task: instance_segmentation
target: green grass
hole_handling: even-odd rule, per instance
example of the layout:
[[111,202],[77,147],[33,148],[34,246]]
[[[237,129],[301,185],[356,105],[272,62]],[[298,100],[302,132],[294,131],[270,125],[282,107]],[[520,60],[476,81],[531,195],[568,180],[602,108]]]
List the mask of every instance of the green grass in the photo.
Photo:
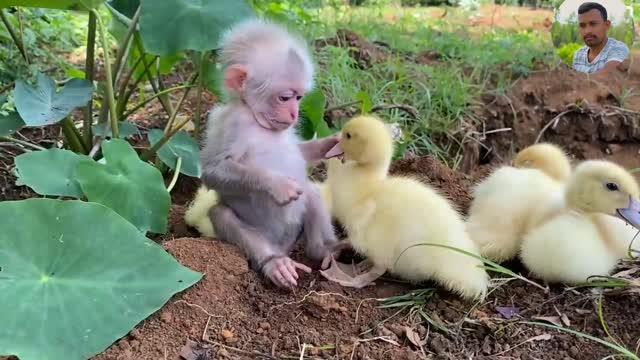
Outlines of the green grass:
[[[329,46],[316,51],[316,58],[320,65],[317,82],[326,94],[329,107],[356,101],[356,94],[360,91],[366,92],[375,104],[392,104],[409,105],[417,110],[419,118],[415,119],[406,112],[396,108],[379,114],[386,120],[402,124],[404,132],[411,138],[409,149],[418,154],[433,154],[453,168],[456,161],[449,150],[438,147],[432,139],[434,133],[453,135],[459,131],[464,123],[474,121],[471,111],[482,93],[504,93],[517,77],[530,73],[536,61],[550,64],[558,61],[548,38],[531,31],[511,31],[495,29],[484,33],[472,33],[465,27],[449,19],[427,19],[424,15],[433,9],[405,11],[396,22],[381,21],[385,12],[378,7],[371,8],[361,7],[355,10],[336,13],[330,8],[325,8],[311,14],[321,14],[317,21],[301,28],[309,39],[334,35],[337,29],[346,28],[354,31],[369,41],[382,41],[395,51],[405,54],[413,54],[428,50],[441,54],[442,58],[438,63],[430,65],[417,64],[398,55],[392,55],[388,60],[366,69],[360,69],[349,55],[349,49]],[[460,8],[449,11],[461,13]]]

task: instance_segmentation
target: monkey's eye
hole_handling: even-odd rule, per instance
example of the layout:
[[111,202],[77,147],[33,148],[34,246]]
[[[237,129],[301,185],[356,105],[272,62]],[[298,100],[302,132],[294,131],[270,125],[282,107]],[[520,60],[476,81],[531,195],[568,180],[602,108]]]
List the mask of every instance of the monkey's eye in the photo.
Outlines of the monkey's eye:
[[279,96],[278,98],[281,102],[285,102],[289,101],[292,97],[288,96]]
[[298,95],[297,97],[296,95],[296,98],[299,102],[301,100],[302,96]]
[[619,189],[617,184],[613,183],[608,183],[604,186],[606,186],[607,190],[612,191],[618,191]]
[[351,134],[347,132],[346,134],[346,138],[349,139],[351,139]]

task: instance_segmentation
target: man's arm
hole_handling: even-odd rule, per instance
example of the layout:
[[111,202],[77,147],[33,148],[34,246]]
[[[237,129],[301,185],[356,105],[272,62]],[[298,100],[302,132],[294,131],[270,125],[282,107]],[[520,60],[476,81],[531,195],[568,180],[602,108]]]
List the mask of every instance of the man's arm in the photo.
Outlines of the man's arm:
[[616,69],[621,71],[625,71],[625,69],[628,65],[629,61],[628,62],[629,48],[624,43],[620,42],[620,43],[612,48],[607,55],[607,61],[603,68],[594,73],[596,74],[605,73]]

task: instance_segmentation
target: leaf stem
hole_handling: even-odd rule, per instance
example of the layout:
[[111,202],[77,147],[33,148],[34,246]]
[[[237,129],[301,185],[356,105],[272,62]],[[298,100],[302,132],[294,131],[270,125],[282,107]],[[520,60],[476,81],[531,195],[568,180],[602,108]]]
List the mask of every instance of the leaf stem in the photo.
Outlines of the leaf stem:
[[[160,91],[156,85],[153,80],[154,79],[151,73],[149,66],[145,60],[144,65],[145,76],[146,75],[153,90],[157,95]],[[158,98],[164,109],[169,116],[172,112],[171,103],[169,99],[162,96]],[[145,57],[145,53],[143,45],[140,38],[140,35],[136,33],[134,36],[134,41],[142,57]],[[156,56],[153,61],[154,62],[158,61],[158,57]],[[158,82],[161,82],[158,76]]]
[[18,139],[12,137],[2,136],[1,138],[0,136],[0,140],[7,142],[11,142],[27,147],[31,148],[35,150],[46,150],[46,148],[40,146],[35,144],[29,143],[29,142]]
[[179,176],[182,163],[182,158],[180,157],[179,156],[176,163],[176,167],[174,171],[173,177],[167,189],[168,192],[172,192],[171,191],[175,185]]
[[143,153],[140,157],[143,161],[147,161],[151,156],[167,142],[169,141],[172,136],[176,134],[179,130],[187,124],[190,120],[189,118],[185,118],[182,122],[175,126],[167,132],[165,132],[161,139],[157,142],[149,149]]
[[97,22],[97,26],[99,31],[104,55],[105,70],[106,74],[107,94],[108,98],[107,99],[110,111],[110,120],[112,131],[112,138],[119,138],[118,121],[114,97],[113,78],[109,53],[109,48],[103,23],[96,10],[92,8],[91,12],[95,14]]
[[[191,87],[188,87],[183,94],[176,106],[173,110],[169,119],[164,129],[165,133],[172,127],[176,117],[183,103],[191,89]],[[200,74],[196,73],[191,76],[188,82],[189,85],[192,86],[198,78]]]
[[137,111],[139,109],[143,107],[150,102],[162,95],[165,94],[178,90],[183,89],[194,86],[192,85],[181,85],[183,86],[178,86],[167,89],[156,94],[155,94],[144,101],[136,105],[131,109],[124,113],[122,117],[127,118]]
[[129,97],[127,93],[127,86],[133,74],[140,63],[144,60],[144,55],[136,61],[129,72],[125,76],[119,87],[118,92],[118,98],[116,108],[117,113],[122,113],[126,109],[126,105],[128,101]]
[[0,9],[0,18],[4,24],[16,46],[19,50],[26,63],[29,64],[27,53],[23,43],[16,33],[15,30],[11,24],[4,11],[4,9]]
[[81,140],[81,136],[77,129],[69,117],[67,117],[62,120],[62,130],[69,146],[74,152],[82,154],[86,154],[87,152]]
[[114,64],[114,68],[117,71],[113,75],[112,81],[116,82],[117,78],[117,73],[121,66],[124,56],[129,45],[130,40],[133,34],[136,30],[137,25],[140,17],[141,5],[139,5],[133,17],[126,34],[122,42],[122,46],[120,46],[116,55]]
[[[94,76],[95,54],[96,21],[95,13],[91,12],[89,14],[87,40],[87,48],[85,64],[85,79],[93,83]],[[85,110],[83,126],[84,142],[86,147],[92,147],[92,119],[93,115],[92,108],[92,103],[93,99],[90,99]]]

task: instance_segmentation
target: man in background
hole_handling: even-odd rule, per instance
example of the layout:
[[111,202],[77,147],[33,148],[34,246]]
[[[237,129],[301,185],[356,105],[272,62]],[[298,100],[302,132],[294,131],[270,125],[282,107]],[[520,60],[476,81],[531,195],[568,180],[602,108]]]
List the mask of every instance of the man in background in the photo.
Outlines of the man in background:
[[611,21],[607,19],[607,10],[600,4],[593,2],[585,2],[578,7],[578,22],[581,35],[586,45],[577,50],[574,55],[573,62],[573,68],[577,71],[588,73],[598,73],[607,72],[614,69],[618,69],[624,71],[624,68],[628,62],[629,48],[624,42],[608,37],[607,33],[611,25]]

